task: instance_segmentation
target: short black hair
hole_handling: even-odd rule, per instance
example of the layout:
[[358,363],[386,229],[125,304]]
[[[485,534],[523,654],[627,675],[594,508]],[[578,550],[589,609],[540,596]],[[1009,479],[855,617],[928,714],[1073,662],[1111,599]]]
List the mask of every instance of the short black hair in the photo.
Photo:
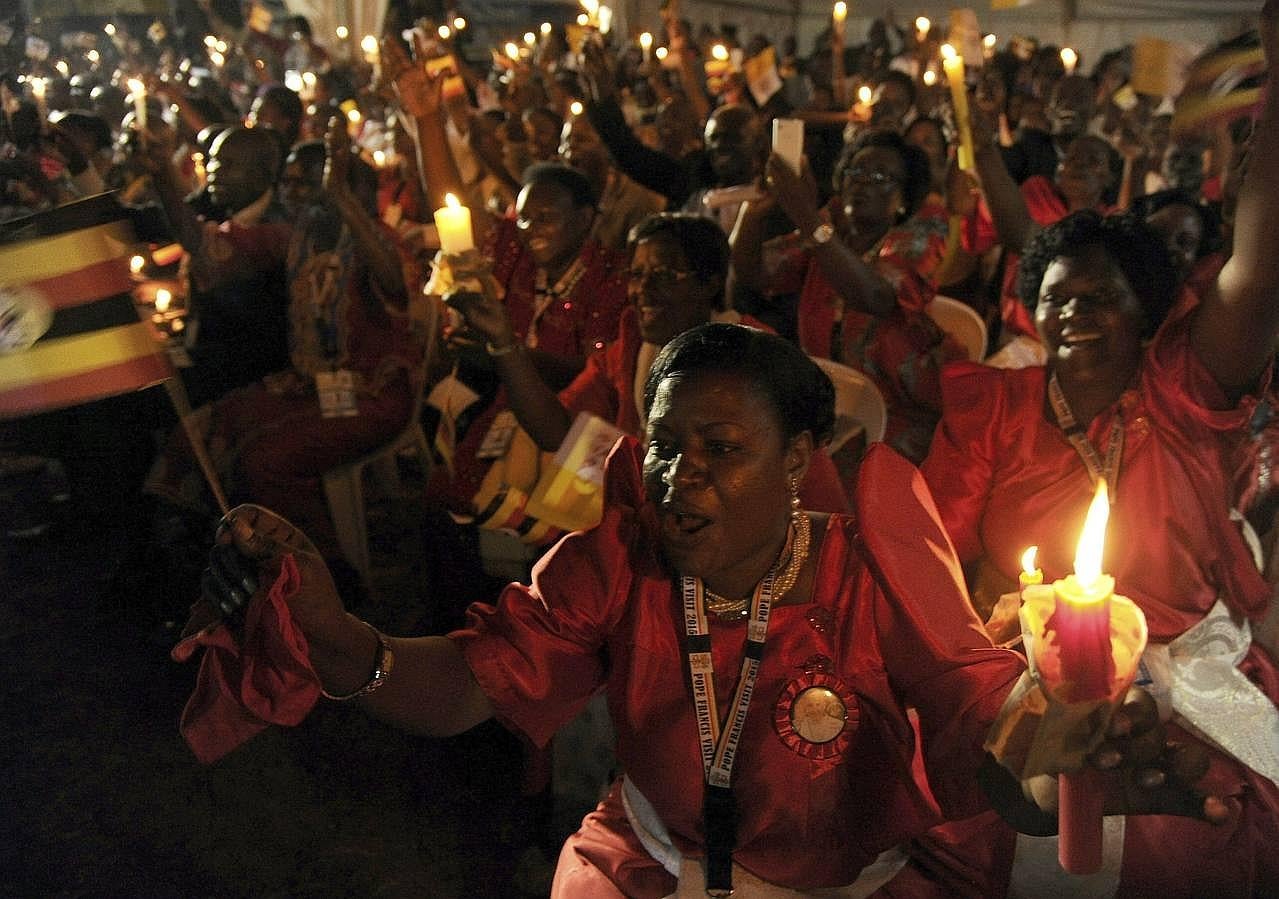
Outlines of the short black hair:
[[645,384],[644,407],[646,415],[650,412],[660,383],[671,376],[719,372],[744,375],[772,406],[785,439],[789,440],[808,430],[816,446],[825,445],[832,435],[835,418],[835,390],[828,376],[799,347],[779,336],[741,325],[713,322],[689,329],[669,341],[655,359]]
[[1044,230],[1030,242],[1020,261],[1017,290],[1024,305],[1033,310],[1037,304],[1044,273],[1056,258],[1076,256],[1089,247],[1099,247],[1114,261],[1142,306],[1146,320],[1143,332],[1145,337],[1153,336],[1173,305],[1177,287],[1176,273],[1165,243],[1155,231],[1140,218],[1132,213],[1104,216],[1093,210],[1083,210],[1069,215]]
[[880,78],[878,84],[881,86],[890,82],[894,82],[903,88],[906,92],[911,106],[915,105],[917,98],[917,89],[913,78],[904,72],[894,69],[890,69]]
[[863,132],[843,149],[834,167],[833,188],[839,194],[846,171],[858,153],[867,148],[880,147],[892,150],[901,158],[906,174],[902,189],[906,218],[915,213],[922,204],[930,189],[931,173],[927,155],[919,148],[906,142],[904,138],[895,131],[877,129]]
[[296,163],[301,166],[303,170],[309,174],[318,169],[323,169],[327,160],[327,150],[324,140],[310,140],[296,144],[289,152],[285,161],[285,166]]
[[559,162],[538,162],[525,169],[521,186],[526,187],[547,183],[556,185],[568,193],[575,208],[595,208],[598,203],[598,196],[587,177],[574,168]]
[[1213,206],[1202,202],[1196,196],[1185,190],[1171,188],[1142,196],[1133,201],[1132,211],[1143,220],[1166,208],[1176,205],[1189,207],[1200,220],[1202,231],[1202,235],[1195,259],[1200,259],[1221,249],[1223,244],[1222,225],[1220,214]]
[[55,122],[59,127],[72,130],[82,134],[90,139],[94,149],[99,151],[113,147],[113,139],[110,127],[103,117],[91,111],[75,109],[64,112]]
[[651,214],[631,228],[628,237],[628,249],[633,250],[640,241],[667,238],[679,247],[685,260],[699,280],[718,284],[719,289],[714,308],[721,310],[727,307],[726,280],[731,261],[731,253],[727,238],[722,228],[711,219],[688,213],[664,213]]

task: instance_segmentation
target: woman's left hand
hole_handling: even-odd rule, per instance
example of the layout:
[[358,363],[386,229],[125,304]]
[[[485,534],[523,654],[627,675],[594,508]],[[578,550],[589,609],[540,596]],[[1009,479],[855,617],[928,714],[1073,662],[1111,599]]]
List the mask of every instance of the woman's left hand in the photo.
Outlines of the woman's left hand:
[[[1105,775],[1102,779],[1106,789],[1105,814],[1165,814],[1192,817],[1212,823],[1221,823],[1229,816],[1229,809],[1221,798],[1200,793],[1195,786],[1208,771],[1209,757],[1205,747],[1198,743],[1180,743],[1168,739],[1159,717],[1154,697],[1144,689],[1132,687],[1108,723],[1104,740],[1089,757],[1089,768]],[[1036,804],[1046,811],[1055,811],[1057,806],[1057,778],[1044,776],[1027,781],[1023,786]]]

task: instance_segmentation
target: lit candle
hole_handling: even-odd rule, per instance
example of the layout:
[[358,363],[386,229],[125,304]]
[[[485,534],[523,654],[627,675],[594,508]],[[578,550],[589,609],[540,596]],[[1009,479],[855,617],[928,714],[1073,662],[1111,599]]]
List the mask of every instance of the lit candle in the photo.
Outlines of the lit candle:
[[581,116],[584,110],[584,105],[579,101],[575,100],[570,103],[569,110],[571,116],[575,118]]
[[465,18],[458,16],[453,20],[453,26],[456,31],[463,31],[467,26],[467,22]]
[[[1105,478],[1101,478],[1088,511],[1075,558],[1075,573],[1053,583],[1055,610],[1045,625],[1057,650],[1060,668],[1060,686],[1056,692],[1067,702],[1091,702],[1108,698],[1113,686],[1115,667],[1111,644],[1111,601],[1114,591],[1114,579],[1102,572],[1101,562],[1109,504]],[[1096,772],[1084,770],[1059,777],[1059,862],[1066,871],[1076,874],[1094,873],[1102,863],[1102,822],[1104,794],[1096,780]]]
[[335,30],[336,37],[340,40],[345,41],[351,35],[348,27],[344,25],[338,25]]
[[580,13],[576,18],[576,23],[580,26],[584,27],[588,26],[590,20],[589,16],[585,13]]
[[1037,567],[1036,559],[1038,546],[1030,546],[1023,554],[1021,559],[1022,569],[1019,575],[1019,587],[1024,590],[1027,586],[1035,586],[1043,583],[1043,571]]
[[165,288],[160,288],[156,290],[154,298],[154,306],[157,312],[162,313],[166,312],[170,307],[172,300],[172,292]]
[[724,62],[729,59],[729,52],[725,45],[716,43],[712,48],[712,56],[716,61]]
[[848,10],[847,3],[843,0],[839,0],[833,5],[832,16],[833,22],[837,29],[842,30],[846,21]]
[[445,198],[445,206],[435,210],[434,219],[439,235],[441,252],[447,255],[459,255],[474,248],[470,210],[461,204],[455,195],[448,193]]
[[1073,75],[1078,62],[1078,55],[1075,50],[1069,47],[1063,47],[1060,52],[1060,57],[1064,67],[1066,76]]
[[553,27],[550,22],[542,22],[539,27],[539,31],[544,38],[551,34]]
[[42,76],[31,79],[31,86],[33,95],[36,103],[42,129],[44,123],[48,116],[46,97],[47,82]]
[[923,72],[922,78],[923,84],[928,87],[933,87],[936,83],[936,72],[932,69],[928,69]]
[[440,25],[437,29],[437,34],[442,41],[448,41],[452,35],[452,29],[447,25]]
[[536,41],[536,35],[531,31],[525,33],[523,37],[524,43],[528,46],[533,46]]
[[137,275],[142,272],[146,265],[146,261],[144,257],[140,255],[134,255],[130,260],[130,270],[132,274]]
[[651,33],[646,31],[640,34],[639,39],[639,44],[641,48],[643,60],[647,62],[651,56],[653,37]]
[[379,49],[377,39],[373,34],[366,34],[361,41],[361,48],[364,54],[365,61],[371,65],[376,64],[379,60]]
[[918,40],[922,42],[927,39],[929,33],[931,28],[931,23],[930,19],[924,16],[919,16],[915,21],[915,26],[917,30]]
[[668,55],[668,48],[664,46],[660,46],[656,48],[655,53],[656,58],[660,61],[664,61]]
[[145,133],[147,126],[147,116],[146,91],[144,83],[139,78],[130,78],[127,82],[133,100],[136,126],[140,132]]
[[941,49],[943,68],[948,80],[951,93],[956,125],[960,139],[957,157],[958,164],[962,171],[971,171],[974,167],[974,155],[963,59],[950,44],[942,44]]

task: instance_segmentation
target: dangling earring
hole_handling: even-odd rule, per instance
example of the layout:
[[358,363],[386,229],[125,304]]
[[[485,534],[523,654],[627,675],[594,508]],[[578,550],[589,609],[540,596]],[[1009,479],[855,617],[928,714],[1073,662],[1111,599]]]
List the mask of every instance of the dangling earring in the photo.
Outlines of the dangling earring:
[[789,480],[790,502],[792,522],[796,522],[800,518],[804,516],[799,495],[799,484],[798,480],[795,476],[791,476]]

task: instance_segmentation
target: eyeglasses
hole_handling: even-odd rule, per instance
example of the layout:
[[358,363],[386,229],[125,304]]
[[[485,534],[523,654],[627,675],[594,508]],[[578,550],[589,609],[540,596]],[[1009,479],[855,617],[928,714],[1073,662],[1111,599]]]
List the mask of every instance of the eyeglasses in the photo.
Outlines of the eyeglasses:
[[857,168],[851,168],[846,171],[843,179],[845,183],[854,183],[882,187],[897,183],[900,179],[896,175],[887,172]]
[[693,272],[684,270],[678,270],[663,266],[656,266],[646,269],[633,268],[627,271],[628,278],[631,283],[649,286],[655,289],[662,290],[668,289],[691,276]]

